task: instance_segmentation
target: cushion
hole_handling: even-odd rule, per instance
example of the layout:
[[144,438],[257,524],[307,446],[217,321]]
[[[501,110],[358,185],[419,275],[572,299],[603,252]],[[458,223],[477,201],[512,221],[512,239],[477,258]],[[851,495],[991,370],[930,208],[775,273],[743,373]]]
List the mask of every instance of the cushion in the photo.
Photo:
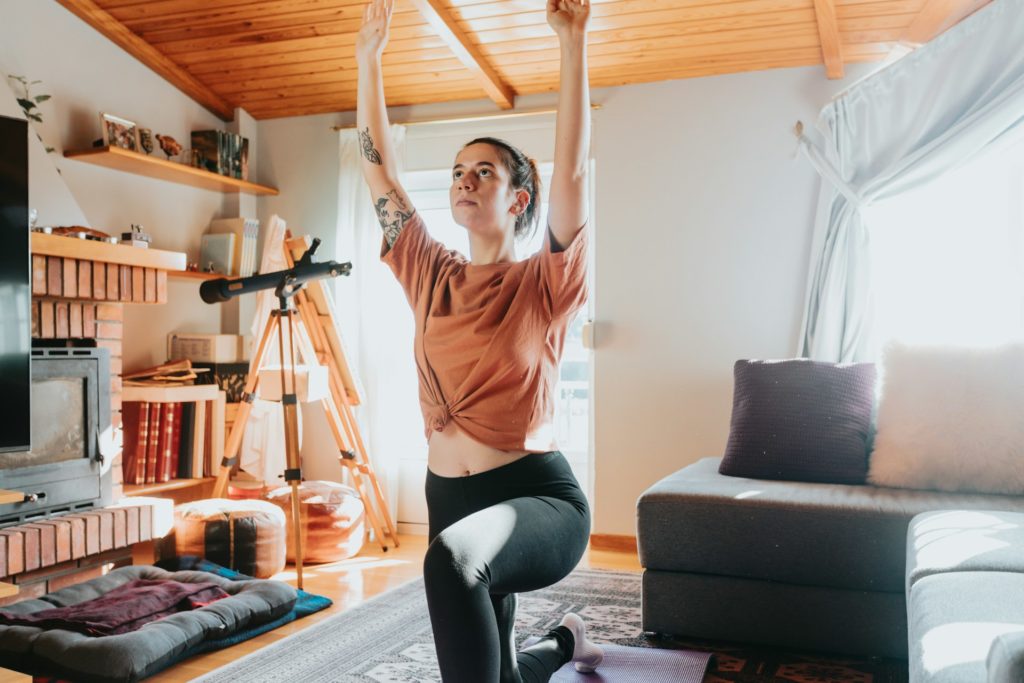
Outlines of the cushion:
[[[365,536],[364,504],[355,490],[339,483],[315,480],[302,482],[299,487],[300,513],[300,528],[303,541],[303,560],[308,563],[320,563],[340,561],[356,555],[362,548]],[[281,508],[285,514],[288,533],[287,558],[293,563],[295,559],[292,530],[291,485],[276,489],[268,494],[268,500]]]
[[[906,584],[908,591],[923,577],[939,573],[966,571],[1000,571],[1024,574],[1024,513],[995,510],[972,510],[951,509],[920,514],[911,521],[907,536],[907,561]],[[1004,496],[1007,501],[1020,499],[1015,497]]]
[[987,660],[998,639],[1024,633],[1024,575],[1010,572],[983,572],[979,571],[936,574],[919,579],[908,596],[909,680],[915,683],[959,683],[987,680]]
[[640,562],[645,569],[766,580],[789,584],[904,594],[908,523],[920,512],[948,509],[1024,511],[1024,497],[969,493],[951,493],[865,486],[758,480],[721,475],[718,470],[720,458],[705,458],[661,479],[640,496],[637,506],[637,536]]
[[871,363],[838,364],[799,359],[778,361],[739,360],[734,367],[734,395],[730,431],[720,472],[727,475],[763,479],[855,484],[865,482],[874,397],[875,367]]
[[869,481],[886,486],[954,491],[971,491],[1019,495],[1024,493],[1024,383],[1024,343],[985,349],[914,347],[895,344],[886,349],[883,362],[884,380],[878,409],[877,434],[870,460]]
[[0,626],[0,666],[26,673],[59,677],[80,682],[119,683],[137,681],[165,668],[205,641],[225,638],[258,624],[272,621],[288,613],[296,603],[296,590],[284,583],[273,581],[235,581],[205,572],[193,571],[170,572],[152,566],[134,566],[116,569],[103,576],[34,599],[24,600],[5,607],[7,611],[24,614],[73,605],[102,596],[115,588],[137,579],[169,579],[185,583],[214,583],[231,596],[204,607],[175,614],[147,624],[135,631],[104,637],[94,637],[61,629],[43,629],[27,626]]
[[249,500],[209,499],[177,505],[175,509],[174,543],[176,555],[196,555],[221,565],[258,578],[266,578],[278,573],[285,567],[286,537],[285,517],[278,506],[266,501]]

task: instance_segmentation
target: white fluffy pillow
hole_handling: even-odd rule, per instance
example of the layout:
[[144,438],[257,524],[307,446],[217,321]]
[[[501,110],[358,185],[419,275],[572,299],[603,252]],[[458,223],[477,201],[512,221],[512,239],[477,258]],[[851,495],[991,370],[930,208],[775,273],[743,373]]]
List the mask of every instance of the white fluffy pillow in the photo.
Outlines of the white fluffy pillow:
[[877,433],[869,464],[868,480],[873,484],[895,487],[1024,495],[1024,343],[988,349],[914,348],[898,345],[889,346],[884,357],[882,393],[877,414]]

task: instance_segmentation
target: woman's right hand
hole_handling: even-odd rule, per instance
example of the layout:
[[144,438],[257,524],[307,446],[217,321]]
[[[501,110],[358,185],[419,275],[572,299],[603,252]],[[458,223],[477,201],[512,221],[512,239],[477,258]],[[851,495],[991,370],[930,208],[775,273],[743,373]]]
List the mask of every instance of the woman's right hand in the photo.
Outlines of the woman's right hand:
[[356,44],[356,50],[357,60],[369,57],[380,57],[388,39],[389,27],[394,5],[394,0],[371,0],[364,10],[363,22],[357,35]]

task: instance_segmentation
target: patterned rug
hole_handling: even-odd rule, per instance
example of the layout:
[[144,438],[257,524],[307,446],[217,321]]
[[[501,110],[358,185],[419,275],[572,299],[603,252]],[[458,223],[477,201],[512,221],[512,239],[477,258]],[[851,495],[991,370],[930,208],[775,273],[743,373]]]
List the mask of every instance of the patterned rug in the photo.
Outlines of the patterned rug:
[[[357,607],[327,619],[196,680],[202,683],[268,683],[291,680],[306,683],[364,682],[381,683],[434,683],[440,681],[421,579],[417,579],[369,600]],[[875,659],[830,658],[702,641],[657,639],[640,632],[640,573],[580,569],[550,588],[520,595],[516,629],[519,642],[549,630],[566,611],[575,611],[585,618],[592,640],[628,646],[694,650],[714,653],[703,683],[907,683],[906,661]]]

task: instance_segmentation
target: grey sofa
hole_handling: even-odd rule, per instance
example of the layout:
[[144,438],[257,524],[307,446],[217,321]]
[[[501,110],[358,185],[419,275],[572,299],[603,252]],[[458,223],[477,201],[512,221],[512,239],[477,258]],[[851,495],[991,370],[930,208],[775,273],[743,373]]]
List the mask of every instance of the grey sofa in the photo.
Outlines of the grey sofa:
[[[819,484],[739,478],[718,474],[719,458],[706,458],[669,475],[643,493],[637,504],[637,536],[641,563],[644,568],[642,602],[644,630],[700,638],[764,644],[792,649],[902,658],[908,657],[908,642],[927,645],[930,625],[939,621],[946,601],[957,600],[979,613],[997,601],[996,591],[1024,584],[1024,574],[999,578],[1007,585],[971,596],[957,590],[968,581],[952,572],[928,571],[915,558],[907,574],[908,528],[916,515],[938,510],[994,510],[1024,513],[1024,497],[895,489],[863,485]],[[1024,569],[1024,538],[1004,554],[1018,559],[1005,565]],[[999,645],[1008,651],[998,665],[1012,665],[1012,644],[1009,637]],[[1018,595],[1015,615],[1024,624],[1024,596]],[[981,680],[985,678],[912,678],[912,681]],[[992,611],[994,617],[1012,616],[1009,609]],[[908,636],[908,593],[911,630]]]

